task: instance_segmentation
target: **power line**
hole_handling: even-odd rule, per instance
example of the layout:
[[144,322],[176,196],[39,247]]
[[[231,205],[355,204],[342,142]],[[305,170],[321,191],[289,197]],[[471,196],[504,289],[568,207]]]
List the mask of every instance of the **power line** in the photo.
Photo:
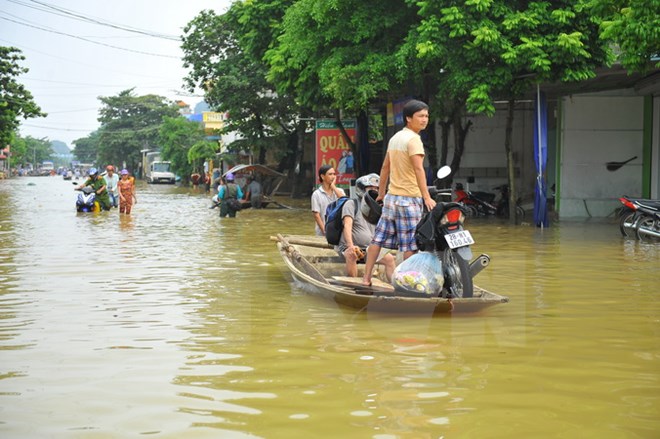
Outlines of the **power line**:
[[138,28],[126,25],[114,23],[90,16],[68,9],[56,6],[48,3],[35,0],[29,0],[34,3],[40,6],[31,5],[19,0],[7,0],[13,3],[30,8],[51,14],[68,18],[108,27],[124,31],[145,35],[151,37],[164,39],[178,42],[181,40],[179,36],[164,34]]
[[70,34],[54,30],[47,29],[39,26],[33,25],[8,18],[4,17],[0,17],[1,19],[25,26],[48,32],[66,36],[84,41],[95,44],[112,48],[145,55],[168,58],[176,59],[180,59],[179,57],[168,55],[159,54],[135,50],[121,47],[99,42],[75,35]]
[[89,132],[99,128],[89,129],[79,129],[61,128],[42,126],[38,125],[28,124],[22,123],[21,126],[51,130],[58,131],[64,131]]
[[0,41],[7,43],[12,46],[22,49],[23,52],[30,51],[62,61],[76,64],[87,67],[90,67],[96,70],[101,70],[105,72],[117,73],[121,75],[134,76],[146,78],[165,79],[170,81],[171,78],[161,76],[147,75],[131,72],[124,72],[117,70],[104,68],[100,68],[98,65],[85,63],[80,62],[76,60],[65,58],[53,55],[53,54],[44,52],[21,44],[17,44],[11,41],[4,39],[0,38]]

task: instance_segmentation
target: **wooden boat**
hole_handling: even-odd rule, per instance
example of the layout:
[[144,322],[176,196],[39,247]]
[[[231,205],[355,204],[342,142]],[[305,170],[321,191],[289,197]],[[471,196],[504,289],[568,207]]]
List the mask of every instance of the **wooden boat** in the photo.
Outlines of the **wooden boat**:
[[[286,178],[284,174],[280,173],[269,167],[258,164],[241,164],[233,167],[226,172],[223,177],[230,173],[234,174],[236,184],[244,188],[248,182],[247,177],[252,176],[261,184],[262,188],[262,196],[261,194],[262,207],[266,208],[270,203],[279,207],[287,208],[289,207],[276,202],[272,197]],[[246,209],[251,207],[251,200],[241,199],[242,209]]]
[[[383,268],[377,264],[371,288],[362,285],[362,277],[351,278],[345,276],[345,263],[322,237],[278,235],[270,239],[277,241],[277,247],[294,280],[301,287],[308,292],[334,301],[339,304],[356,309],[392,313],[422,313],[431,314],[454,313],[474,313],[495,305],[508,302],[508,298],[488,291],[474,285],[474,296],[470,298],[410,297],[398,295],[390,284],[383,281]],[[364,265],[358,266],[363,269]]]

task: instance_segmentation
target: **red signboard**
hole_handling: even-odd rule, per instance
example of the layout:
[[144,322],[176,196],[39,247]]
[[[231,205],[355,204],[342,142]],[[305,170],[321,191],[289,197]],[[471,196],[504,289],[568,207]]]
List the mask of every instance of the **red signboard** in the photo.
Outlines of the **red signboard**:
[[[354,165],[354,157],[349,145],[341,133],[341,132],[335,120],[316,120],[316,157],[315,176],[318,177],[318,169],[324,165],[330,165],[336,170],[337,174],[336,184],[347,187],[350,185],[350,180],[355,178]],[[345,120],[341,122],[352,142],[355,142],[356,132],[356,120]]]

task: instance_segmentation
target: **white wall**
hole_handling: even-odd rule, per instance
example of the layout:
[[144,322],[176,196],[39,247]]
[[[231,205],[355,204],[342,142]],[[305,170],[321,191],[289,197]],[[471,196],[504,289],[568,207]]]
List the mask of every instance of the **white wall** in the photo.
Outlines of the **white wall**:
[[[617,199],[622,195],[641,196],[642,184],[643,118],[643,97],[633,95],[625,91],[572,96],[563,98],[562,103],[563,128],[561,134],[561,191],[560,218],[581,217],[604,217],[610,215],[620,204]],[[612,172],[606,170],[606,163],[612,161],[623,161],[637,155],[635,160]]]
[[[507,183],[505,141],[506,120],[508,113],[507,106],[499,104],[494,117],[478,116],[468,116],[473,123],[466,138],[466,142],[459,172],[453,181],[462,183],[472,191],[481,191],[495,193],[493,188],[501,184]],[[535,174],[533,151],[533,102],[518,102],[514,114],[514,123],[512,135],[512,149],[520,166],[520,178],[516,180],[517,192],[524,198],[533,198]],[[450,137],[450,149],[448,159],[450,164],[453,154],[453,133]],[[475,176],[475,182],[467,186],[467,178],[470,174]],[[441,139],[441,130],[437,128],[437,138]]]

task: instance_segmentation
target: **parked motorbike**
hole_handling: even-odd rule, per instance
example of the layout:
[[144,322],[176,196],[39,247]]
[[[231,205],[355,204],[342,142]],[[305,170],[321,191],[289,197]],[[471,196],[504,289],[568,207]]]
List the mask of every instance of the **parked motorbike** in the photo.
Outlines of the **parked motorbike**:
[[618,200],[623,204],[620,213],[619,218],[619,226],[622,236],[626,237],[631,236],[635,236],[639,238],[637,231],[643,222],[642,239],[648,235],[652,235],[652,233],[644,233],[649,229],[653,232],[653,224],[655,217],[660,210],[660,201],[656,200],[636,198],[632,198],[625,195]]
[[479,216],[496,215],[497,209],[492,203],[496,195],[483,192],[473,192],[464,190],[462,183],[456,183],[455,188],[456,198],[455,202],[462,203],[465,205],[465,209],[466,215],[470,217]]
[[[472,297],[474,292],[473,277],[480,271],[487,266],[490,260],[487,255],[482,255],[471,263],[472,253],[470,246],[475,242],[469,231],[463,228],[467,208],[464,204],[455,202],[442,202],[442,191],[430,188],[431,194],[437,203],[433,210],[426,213],[418,225],[415,234],[417,245],[420,250],[435,253],[441,261],[444,279],[443,289],[440,296],[448,298]],[[446,178],[452,171],[447,165],[438,171],[438,179]]]
[[100,212],[101,209],[100,204],[96,199],[96,193],[92,187],[87,186],[77,190],[80,192],[77,197],[76,204],[76,208],[77,212]]
[[[496,215],[503,218],[509,218],[509,188],[508,184],[504,184],[493,188],[501,193],[496,204]],[[522,200],[519,196],[516,202],[516,217],[520,220],[524,219],[526,213],[524,209],[521,205]]]
[[641,241],[650,242],[660,242],[660,201],[656,200],[633,198],[626,196],[618,198],[623,205],[620,215],[619,226],[621,234],[625,237],[630,236],[634,236]]

